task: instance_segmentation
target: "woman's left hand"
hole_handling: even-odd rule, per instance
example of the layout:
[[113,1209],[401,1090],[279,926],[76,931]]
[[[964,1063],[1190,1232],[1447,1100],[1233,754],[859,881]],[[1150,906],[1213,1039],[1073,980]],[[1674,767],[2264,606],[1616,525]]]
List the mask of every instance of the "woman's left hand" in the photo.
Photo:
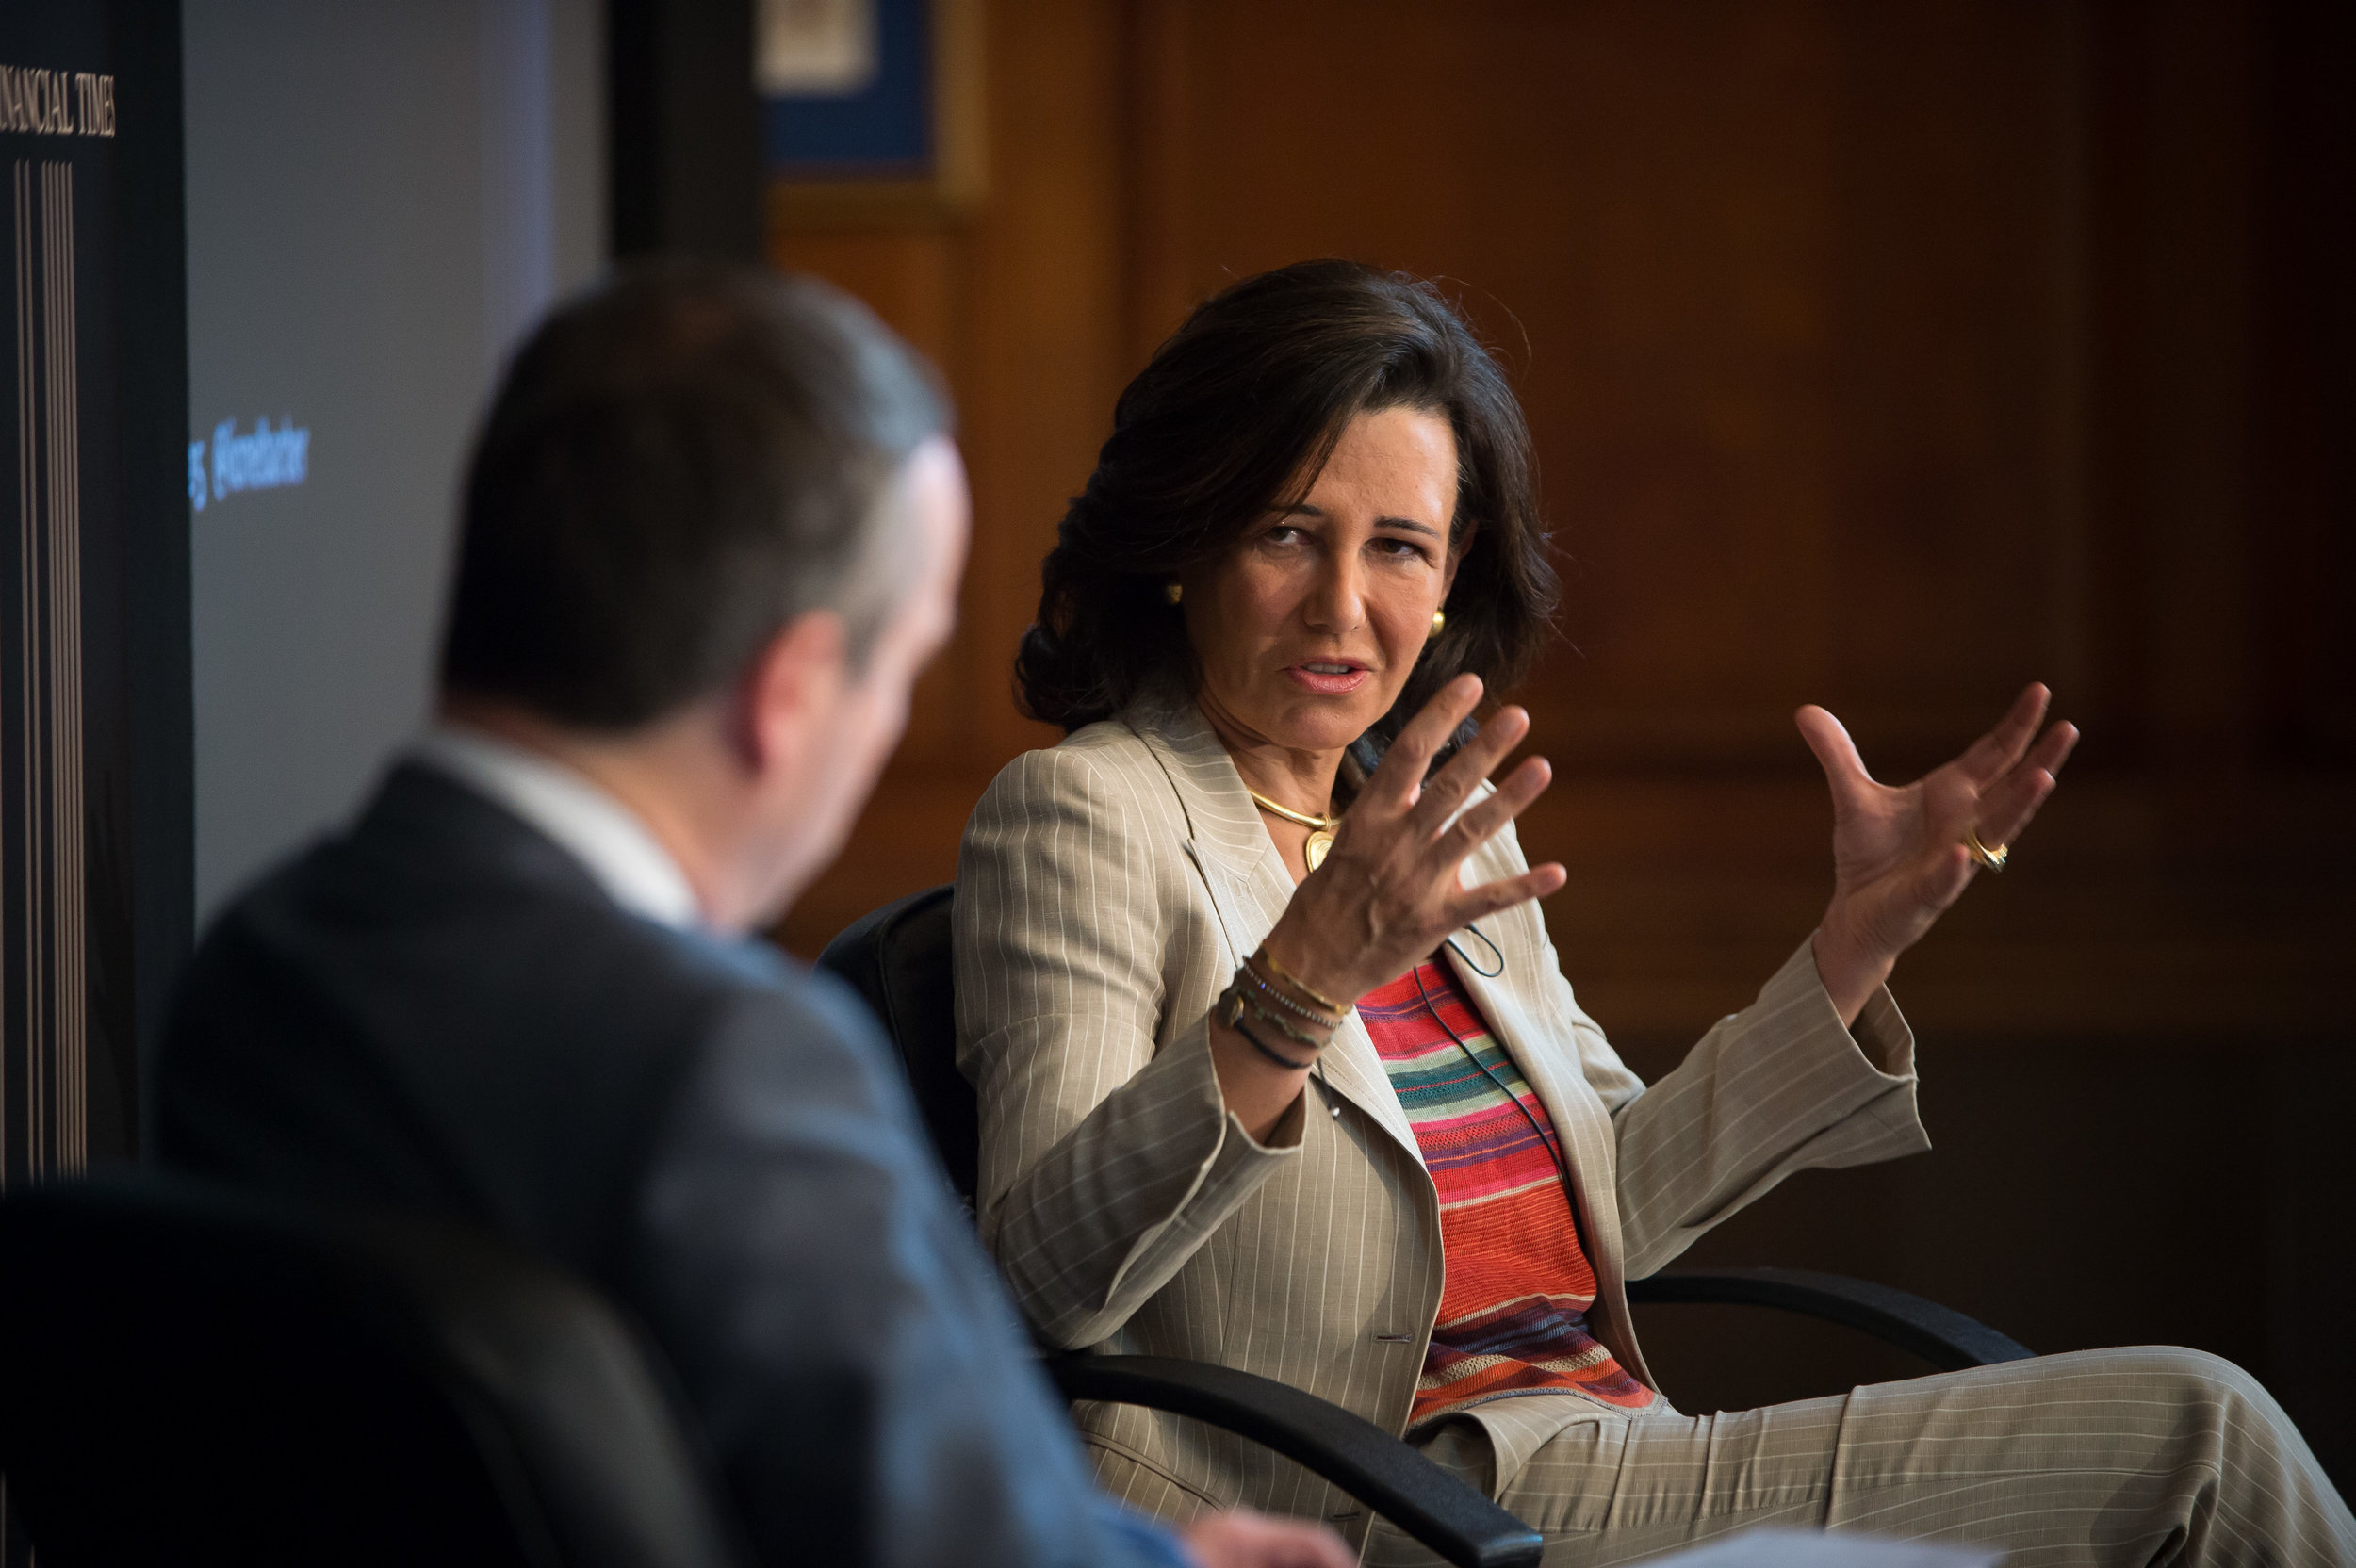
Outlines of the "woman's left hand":
[[1828,710],[1812,705],[1799,710],[1795,721],[1826,774],[1834,807],[1835,892],[1813,939],[1815,966],[1844,1024],[1850,1024],[1890,974],[1899,955],[1922,938],[1981,869],[1965,841],[1970,833],[1990,849],[2011,845],[2053,790],[2059,771],[2079,737],[2074,726],[2060,722],[2037,735],[2051,696],[2044,685],[2031,684],[1998,725],[1955,760],[1902,789],[1873,780],[1846,730]]

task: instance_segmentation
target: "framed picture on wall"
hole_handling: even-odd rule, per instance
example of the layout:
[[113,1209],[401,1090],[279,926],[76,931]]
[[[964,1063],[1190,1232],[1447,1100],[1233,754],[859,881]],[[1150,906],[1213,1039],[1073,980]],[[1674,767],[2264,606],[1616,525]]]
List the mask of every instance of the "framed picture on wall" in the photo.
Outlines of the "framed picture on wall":
[[949,221],[973,209],[984,195],[980,0],[759,0],[756,57],[770,222],[787,229]]

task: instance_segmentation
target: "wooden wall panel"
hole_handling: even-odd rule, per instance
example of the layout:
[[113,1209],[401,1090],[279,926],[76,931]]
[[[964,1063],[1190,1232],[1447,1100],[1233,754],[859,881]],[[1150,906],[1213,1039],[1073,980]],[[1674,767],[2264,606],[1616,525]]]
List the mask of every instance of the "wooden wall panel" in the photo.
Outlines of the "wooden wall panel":
[[790,949],[812,956],[842,925],[886,900],[952,877],[964,818],[995,769],[1023,750],[1054,743],[1057,732],[1021,718],[1011,700],[1011,652],[1037,607],[1039,561],[1052,543],[1065,499],[1086,478],[1126,371],[1123,225],[1125,38],[1117,8],[1095,0],[1033,0],[990,9],[987,22],[991,201],[976,219],[958,228],[773,234],[772,255],[782,265],[816,272],[859,295],[941,367],[956,395],[976,511],[957,637],[921,681],[907,740],[841,861],[794,908],[778,933]]
[[[1991,695],[2068,660],[2077,532],[2063,420],[2075,361],[2065,325],[2075,280],[2053,261],[2068,221],[2068,11],[1976,7],[1454,8],[1337,4],[1284,9],[1237,3],[1189,8],[1194,108],[1184,127],[1189,294],[1300,255],[1338,251],[1444,278],[1518,368],[1571,576],[1565,646],[1528,694],[1583,761],[1627,768],[1791,762],[1790,708],[1808,698],[1838,702],[1927,748],[1986,713]],[[1257,47],[1214,48],[1252,29]]]
[[2347,90],[2348,61],[2356,57],[2356,8],[2315,6],[2275,18],[2259,41],[2267,86],[2261,128],[2260,356],[2253,374],[2257,516],[2252,541],[2260,596],[2270,611],[2257,620],[2262,742],[2272,759],[2288,766],[2348,768],[2356,756],[2356,204],[2344,194],[2356,188],[2356,95]]

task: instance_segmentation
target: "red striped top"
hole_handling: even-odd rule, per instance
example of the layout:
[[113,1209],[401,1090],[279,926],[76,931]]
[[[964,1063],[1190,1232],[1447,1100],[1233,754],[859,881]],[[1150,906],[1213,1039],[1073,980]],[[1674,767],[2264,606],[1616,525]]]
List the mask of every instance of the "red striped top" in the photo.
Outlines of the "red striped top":
[[1441,1305],[1419,1383],[1410,1424],[1499,1396],[1570,1389],[1625,1409],[1648,1407],[1654,1395],[1619,1366],[1610,1350],[1589,1334],[1586,1318],[1597,1287],[1551,1147],[1556,1140],[1547,1113],[1444,962],[1428,962],[1359,1001],[1358,1009],[1414,1130],[1424,1161],[1437,1187],[1446,1275]]

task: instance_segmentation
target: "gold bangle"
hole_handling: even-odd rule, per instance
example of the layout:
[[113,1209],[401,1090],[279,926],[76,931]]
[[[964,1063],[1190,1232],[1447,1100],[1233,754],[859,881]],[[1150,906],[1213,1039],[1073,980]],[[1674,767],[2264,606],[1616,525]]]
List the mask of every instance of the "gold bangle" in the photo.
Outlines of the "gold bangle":
[[1302,981],[1271,955],[1263,945],[1252,956],[1264,963],[1278,980],[1298,991],[1311,1002],[1331,1014],[1343,1015],[1350,1010],[1349,1005],[1326,996]]
[[1259,991],[1272,1001],[1295,1014],[1330,1032],[1338,1028],[1343,1021],[1341,1017],[1328,1017],[1287,996],[1253,967],[1248,957],[1238,972],[1240,975],[1249,977]]

